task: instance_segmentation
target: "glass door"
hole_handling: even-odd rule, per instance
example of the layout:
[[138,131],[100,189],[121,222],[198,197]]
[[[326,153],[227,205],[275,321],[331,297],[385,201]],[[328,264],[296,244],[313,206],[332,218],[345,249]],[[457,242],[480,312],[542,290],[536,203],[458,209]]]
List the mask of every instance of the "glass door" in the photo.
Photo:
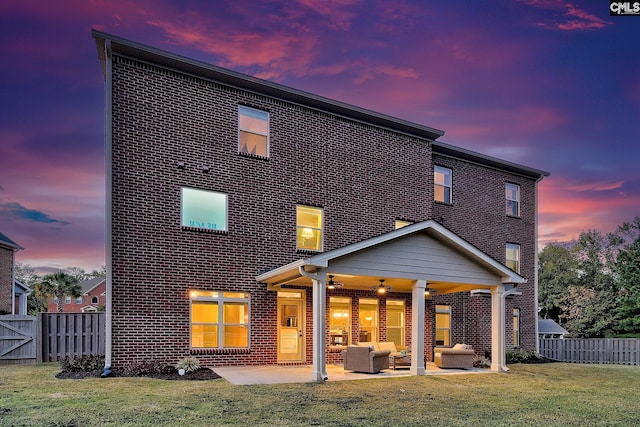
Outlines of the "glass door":
[[304,301],[302,292],[278,292],[278,362],[303,361],[304,353],[304,338],[305,334],[304,321]]

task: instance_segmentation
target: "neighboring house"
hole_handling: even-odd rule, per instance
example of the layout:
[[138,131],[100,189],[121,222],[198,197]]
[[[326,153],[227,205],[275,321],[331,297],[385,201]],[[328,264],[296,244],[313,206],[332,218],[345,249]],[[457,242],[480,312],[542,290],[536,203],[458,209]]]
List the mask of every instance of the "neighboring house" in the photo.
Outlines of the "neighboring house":
[[[63,306],[63,312],[91,312],[102,311],[106,304],[106,277],[96,277],[80,282],[82,290],[82,295],[76,298],[70,296],[66,296]],[[57,312],[57,298],[50,296],[47,300],[47,312]]]
[[539,338],[558,338],[563,339],[569,332],[566,330],[552,319],[538,319],[538,334]]
[[[311,364],[313,381],[326,378],[326,363],[341,362],[345,345],[362,341],[392,341],[432,360],[435,345],[471,344],[479,355],[491,354],[493,371],[505,370],[505,347],[537,348],[536,318],[537,184],[547,173],[437,141],[445,132],[161,51],[94,30],[106,84],[107,224],[107,364],[114,367],[152,359],[172,364],[192,354],[204,365]],[[410,373],[425,373],[423,357],[412,357]]]
[[4,234],[0,232],[0,314],[26,314],[26,299],[29,292],[29,288],[15,281],[15,253],[19,250],[24,249]]

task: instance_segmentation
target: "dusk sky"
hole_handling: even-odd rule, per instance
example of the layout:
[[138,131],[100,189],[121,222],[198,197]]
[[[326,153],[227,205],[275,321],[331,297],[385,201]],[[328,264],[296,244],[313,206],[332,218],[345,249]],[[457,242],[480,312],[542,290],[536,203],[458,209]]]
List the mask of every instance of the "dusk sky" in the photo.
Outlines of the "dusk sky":
[[0,231],[25,248],[15,258],[43,273],[75,265],[90,270],[105,264],[104,83],[91,28],[150,46],[445,131],[440,141],[552,173],[539,184],[539,243],[570,240],[584,230],[595,229],[607,233],[640,213],[640,16],[609,16],[609,1],[520,0],[480,1],[375,0],[289,0],[169,1],[99,0],[59,1],[7,0],[0,2]]

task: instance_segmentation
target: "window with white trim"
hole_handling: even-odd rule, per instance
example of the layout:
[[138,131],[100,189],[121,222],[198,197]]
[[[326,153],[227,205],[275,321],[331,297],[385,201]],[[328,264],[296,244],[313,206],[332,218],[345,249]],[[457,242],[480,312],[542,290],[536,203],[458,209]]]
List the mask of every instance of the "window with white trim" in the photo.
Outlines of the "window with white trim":
[[330,340],[330,345],[337,346],[348,346],[351,342],[351,298],[347,297],[329,297],[329,318]]
[[78,304],[82,304],[83,302],[83,298],[81,295],[80,297],[76,297],[75,299],[75,303]]
[[323,212],[322,208],[298,205],[296,208],[297,240],[297,249],[316,251],[321,251],[323,243]]
[[182,227],[195,228],[214,231],[227,231],[228,195],[223,193],[184,187],[181,190],[181,223]]
[[506,215],[516,217],[520,217],[520,186],[516,184],[506,183],[505,186]]
[[435,341],[437,346],[451,346],[451,306],[447,305],[436,305],[435,322],[436,337]]
[[434,200],[441,203],[452,204],[452,170],[448,168],[438,166],[434,166]]
[[386,341],[393,342],[398,346],[405,346],[405,300],[394,300],[388,299],[386,302],[386,325],[387,329],[386,336]]
[[520,245],[513,243],[506,243],[506,266],[517,273],[520,273]]
[[378,326],[379,322],[378,311],[378,299],[359,298],[359,324],[360,328],[359,333],[359,342],[369,342],[378,341]]
[[407,226],[413,224],[413,222],[402,220],[395,219],[394,225],[395,229],[399,229]]
[[65,298],[64,303],[67,304],[71,304],[71,296],[65,296]]
[[269,113],[267,112],[243,106],[238,106],[239,142],[238,148],[239,153],[249,155],[267,158],[269,155]]
[[190,294],[191,312],[191,348],[248,348],[249,344],[249,294],[242,292],[227,292],[192,290]]
[[514,308],[513,311],[513,346],[515,347],[519,347],[520,345],[520,309],[518,308]]
[[93,304],[97,304],[98,302],[98,298],[97,296],[93,296],[91,300],[92,305]]

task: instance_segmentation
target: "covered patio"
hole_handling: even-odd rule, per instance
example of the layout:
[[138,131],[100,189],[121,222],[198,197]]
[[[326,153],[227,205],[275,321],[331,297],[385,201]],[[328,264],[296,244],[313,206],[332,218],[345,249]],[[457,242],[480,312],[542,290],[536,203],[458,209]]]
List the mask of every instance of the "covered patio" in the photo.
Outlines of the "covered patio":
[[[378,236],[290,263],[257,276],[256,281],[268,284],[270,290],[278,291],[284,285],[312,287],[312,367],[309,380],[320,382],[329,378],[326,360],[327,344],[326,314],[327,310],[327,284],[329,275],[339,279],[345,288],[367,290],[376,283],[392,288],[394,292],[411,293],[411,339],[410,354],[422,356],[433,349],[425,349],[425,295],[454,293],[486,289],[491,295],[491,372],[509,371],[505,363],[505,297],[514,292],[516,285],[527,282],[524,278],[478,249],[437,222],[430,220],[409,225]],[[424,375],[427,371],[423,357],[411,357],[410,375]]]
[[[222,367],[214,368],[215,373],[230,383],[236,385],[299,383],[311,382],[312,366],[279,366],[269,365],[264,366]],[[371,374],[346,371],[339,365],[329,364],[325,367],[328,375],[326,381],[330,382],[405,377],[413,375],[407,369],[398,370],[386,369],[377,374]],[[449,375],[491,373],[488,369],[475,368],[469,369],[441,369],[429,362],[426,367],[425,375]]]

